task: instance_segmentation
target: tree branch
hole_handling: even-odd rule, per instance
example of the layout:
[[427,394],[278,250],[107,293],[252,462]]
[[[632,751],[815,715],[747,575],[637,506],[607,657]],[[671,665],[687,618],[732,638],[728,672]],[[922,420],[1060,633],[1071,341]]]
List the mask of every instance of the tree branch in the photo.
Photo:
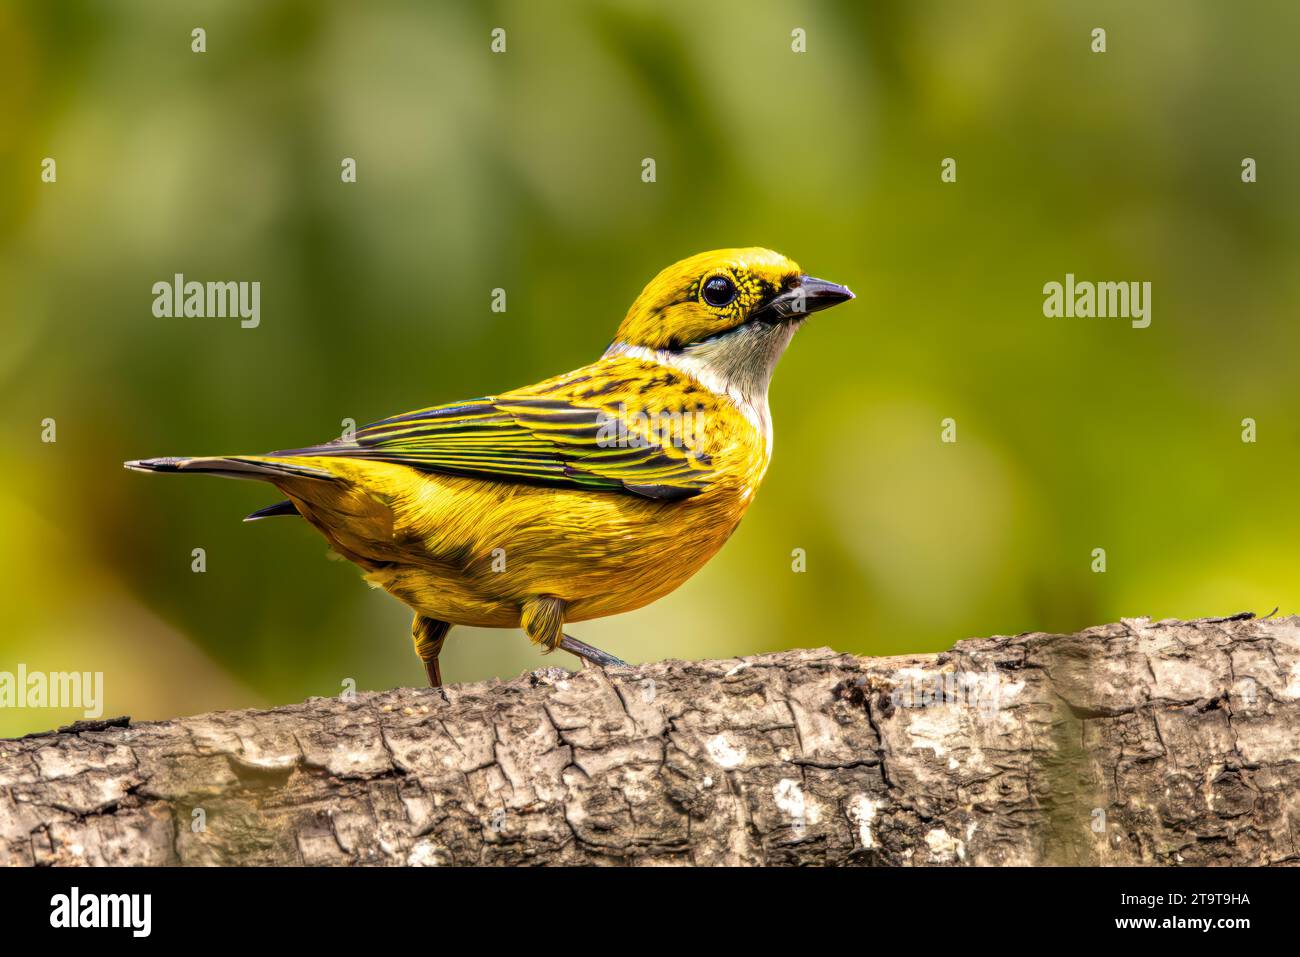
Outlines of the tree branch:
[[318,699],[269,711],[242,711],[0,742],[0,862],[23,864],[477,864],[647,862],[698,864],[1256,864],[1300,861],[1300,617],[1273,620],[1125,621],[1070,635],[1033,634],[963,641],[943,654],[871,659],[812,649],[728,661],[670,662],[574,674],[551,668],[511,681],[357,694],[352,700]]

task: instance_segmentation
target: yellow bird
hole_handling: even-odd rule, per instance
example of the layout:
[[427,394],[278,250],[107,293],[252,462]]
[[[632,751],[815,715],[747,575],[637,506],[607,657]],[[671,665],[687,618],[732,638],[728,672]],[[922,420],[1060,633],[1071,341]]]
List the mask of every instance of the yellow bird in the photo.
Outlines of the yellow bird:
[[328,443],[258,455],[156,458],[126,462],[126,468],[156,472],[194,472],[270,482],[289,498],[245,519],[299,514],[325,536],[334,551],[363,568],[365,578],[414,609],[414,645],[433,687],[441,684],[438,656],[450,626],[519,627],[548,651],[561,647],[598,666],[624,662],[564,633],[565,624],[638,609],[679,587],[719,550],[742,519],[769,464],[773,439],[767,392],[775,364],[808,314],[853,298],[848,288],[801,274],[798,264],[766,248],[709,251],[680,261],[659,273],[635,300],[602,358],[571,372],[499,395],[436,406],[388,418]]

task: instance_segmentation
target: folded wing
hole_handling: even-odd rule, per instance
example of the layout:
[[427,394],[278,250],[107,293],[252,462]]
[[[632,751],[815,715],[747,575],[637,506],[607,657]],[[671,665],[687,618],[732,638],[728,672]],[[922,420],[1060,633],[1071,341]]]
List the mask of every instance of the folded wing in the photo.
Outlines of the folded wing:
[[[319,446],[275,452],[274,456],[336,456],[394,463],[425,471],[506,481],[636,495],[655,500],[673,501],[696,495],[708,486],[714,474],[708,456],[645,429],[643,421],[629,421],[619,405],[590,398],[590,385],[580,392],[563,388],[555,385],[429,408],[386,419],[360,428],[352,439],[341,439]],[[590,382],[589,376],[575,381]]]

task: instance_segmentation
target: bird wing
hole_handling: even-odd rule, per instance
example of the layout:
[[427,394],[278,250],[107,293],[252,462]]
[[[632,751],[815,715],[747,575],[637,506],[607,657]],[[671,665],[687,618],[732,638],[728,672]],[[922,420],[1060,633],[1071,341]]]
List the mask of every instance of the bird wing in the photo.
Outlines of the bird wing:
[[[590,367],[510,393],[427,408],[385,419],[358,429],[352,438],[272,454],[278,456],[335,456],[401,464],[417,470],[531,484],[631,494],[655,500],[674,501],[695,495],[707,488],[715,473],[708,454],[647,427],[644,416],[627,413],[626,395],[640,393],[635,370]],[[661,394],[670,406],[674,401],[671,387],[665,393],[660,379]]]

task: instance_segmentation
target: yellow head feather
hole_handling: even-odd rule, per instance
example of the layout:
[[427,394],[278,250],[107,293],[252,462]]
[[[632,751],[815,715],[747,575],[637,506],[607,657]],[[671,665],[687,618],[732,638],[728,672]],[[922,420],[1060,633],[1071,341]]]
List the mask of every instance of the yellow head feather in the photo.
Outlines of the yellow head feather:
[[715,250],[691,256],[664,269],[644,288],[620,325],[614,342],[654,349],[675,349],[723,333],[743,323],[768,300],[792,285],[801,277],[798,264],[774,251],[759,247]]

